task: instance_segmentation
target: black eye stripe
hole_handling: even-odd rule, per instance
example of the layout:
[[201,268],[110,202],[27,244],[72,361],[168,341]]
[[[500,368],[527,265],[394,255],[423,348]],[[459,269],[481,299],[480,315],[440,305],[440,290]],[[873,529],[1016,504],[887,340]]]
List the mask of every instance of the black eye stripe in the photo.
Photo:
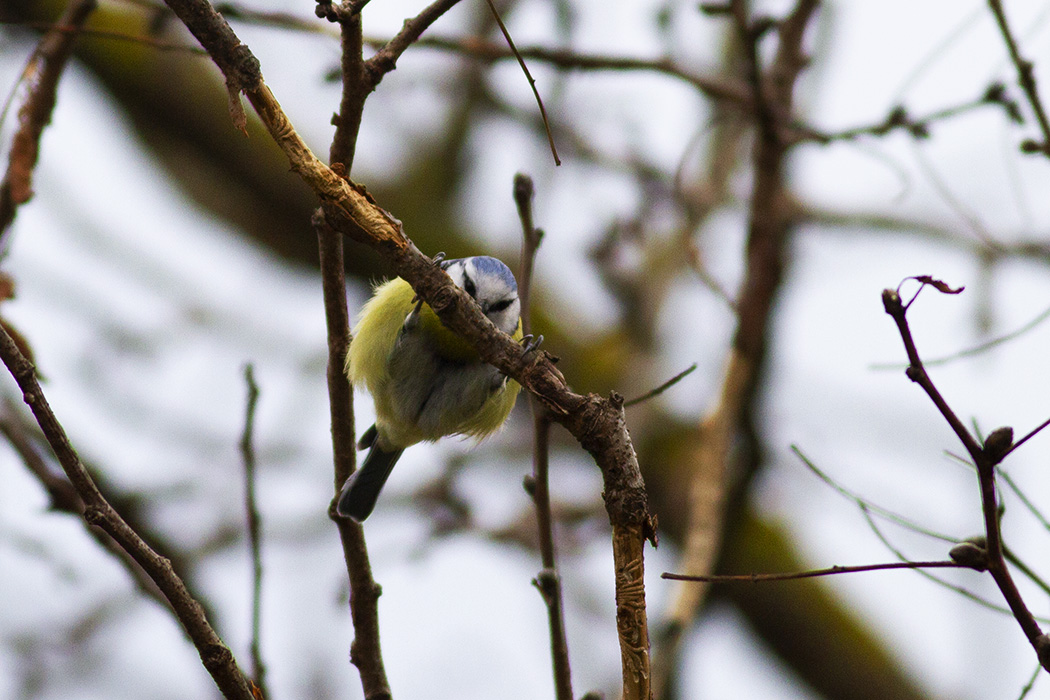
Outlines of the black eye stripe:
[[514,299],[505,299],[495,303],[490,306],[489,309],[490,312],[500,312],[506,309],[513,303]]
[[463,288],[472,298],[477,299],[477,291],[476,286],[474,282],[464,270]]

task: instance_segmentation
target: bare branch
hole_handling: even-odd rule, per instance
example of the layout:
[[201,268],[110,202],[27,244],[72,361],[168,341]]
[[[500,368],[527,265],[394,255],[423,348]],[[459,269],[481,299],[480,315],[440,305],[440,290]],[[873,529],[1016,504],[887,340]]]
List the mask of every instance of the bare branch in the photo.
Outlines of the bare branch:
[[74,0],[67,6],[57,25],[70,30],[66,31],[51,27],[38,45],[23,72],[23,77],[31,83],[29,93],[19,112],[19,128],[12,141],[6,174],[0,185],[0,242],[4,239],[8,228],[14,219],[18,207],[32,197],[32,172],[36,165],[40,148],[40,140],[45,126],[49,123],[55,104],[58,84],[80,30],[96,6],[95,0]]
[[[641,71],[665,75],[684,82],[696,88],[708,97],[747,108],[751,102],[750,90],[745,84],[727,80],[721,77],[692,73],[668,58],[647,58],[591,54],[567,49],[553,49],[541,46],[517,47],[517,54],[523,58],[571,71]],[[510,48],[493,43],[478,37],[461,38],[429,36],[419,38],[415,45],[459,53],[487,62],[517,58]],[[368,38],[365,43],[378,47],[384,45],[384,40]]]
[[460,0],[435,0],[415,17],[405,21],[401,31],[376,52],[366,63],[366,68],[373,88],[378,85],[384,76],[395,69],[397,60],[409,46],[417,43],[422,33],[444,14],[457,4]]
[[[1050,672],[1050,639],[1043,633],[1016,586],[1006,564],[1000,529],[998,506],[995,485],[995,467],[1009,450],[990,443],[993,434],[1006,434],[1004,429],[994,432],[983,446],[972,436],[937,389],[926,371],[920,358],[906,317],[907,311],[915,296],[905,305],[897,291],[887,288],[882,295],[885,311],[895,320],[909,360],[906,376],[923,389],[962,442],[977,470],[984,518],[988,569],[1017,621],[1032,645],[1043,668]],[[927,285],[925,281],[919,291]]]
[[[389,698],[391,693],[383,662],[379,631],[378,602],[381,589],[374,579],[362,526],[335,513],[336,499],[343,484],[356,467],[356,447],[353,405],[353,388],[345,374],[345,362],[351,339],[346,294],[344,239],[342,234],[331,227],[322,210],[317,210],[312,223],[317,233],[325,313],[328,351],[327,378],[334,467],[333,497],[327,512],[338,528],[350,589],[350,613],[355,635],[351,647],[351,660],[358,669],[365,698]],[[344,2],[341,14],[341,72],[343,80],[339,113],[332,118],[336,127],[330,150],[330,160],[334,173],[348,176],[353,165],[359,128],[366,98],[374,88],[367,76],[362,50],[361,15]]]
[[[549,485],[549,463],[551,418],[541,403],[530,395],[530,406],[533,418],[533,473],[526,481],[526,488],[536,508],[538,537],[542,569],[532,582],[540,592],[547,608],[556,698],[560,700],[573,700],[571,670],[563,610],[563,597],[560,577],[558,573]],[[522,227],[523,239],[519,291],[523,328],[527,334],[531,334],[531,314],[530,293],[536,252],[542,239],[542,232],[534,226],[532,203],[534,192],[533,182],[529,176],[518,172],[514,179],[513,193]]]
[[265,681],[266,669],[261,652],[261,595],[262,585],[261,520],[256,501],[256,464],[253,440],[255,415],[260,390],[255,381],[253,367],[250,363],[245,366],[244,374],[247,390],[244,427],[240,443],[245,479],[245,506],[250,556],[252,564],[252,597],[250,654],[252,665],[252,680],[262,692],[263,698],[270,695]]
[[661,575],[661,579],[710,583],[751,583],[796,580],[842,574],[889,570],[943,568],[973,568],[959,562],[946,560],[946,561],[900,562],[848,566],[838,565],[822,569],[785,573],[759,573],[736,575],[691,575],[666,572]]
[[9,334],[0,325],[0,358],[14,377],[48,442],[84,504],[83,518],[88,523],[102,529],[122,547],[155,582],[197,649],[203,663],[222,693],[229,699],[254,700],[249,681],[238,667],[233,655],[208,622],[200,605],[192,596],[168,560],[157,554],[127,523],[102,495],[77,455],[57,418],[52,411],[38,383],[33,365],[23,356]]
[[561,164],[548,118],[542,99],[536,86],[536,82],[529,71],[524,59],[517,49],[510,34],[502,20],[492,0],[486,1],[511,51],[515,57],[531,88],[537,103],[555,165],[560,166]]
[[988,5],[995,18],[1012,62],[1017,72],[1018,81],[1028,100],[1030,106],[1037,119],[1042,135],[1041,143],[1029,140],[1022,144],[1022,150],[1026,152],[1041,152],[1050,158],[1050,120],[1040,99],[1034,73],[1034,64],[1021,56],[1019,47],[1010,28],[1001,0],[988,0]]
[[646,401],[659,395],[676,384],[697,369],[697,363],[693,363],[686,369],[672,377],[665,382],[642,395],[624,402],[625,407],[632,406]]

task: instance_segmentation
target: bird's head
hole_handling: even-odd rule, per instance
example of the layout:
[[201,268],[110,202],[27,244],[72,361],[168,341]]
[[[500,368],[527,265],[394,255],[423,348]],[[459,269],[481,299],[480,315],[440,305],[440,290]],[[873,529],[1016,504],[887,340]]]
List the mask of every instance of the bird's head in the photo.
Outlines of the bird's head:
[[484,313],[495,326],[505,333],[513,335],[518,328],[520,313],[520,303],[516,281],[510,269],[498,259],[486,255],[444,261],[443,267],[454,283],[470,295],[479,305]]

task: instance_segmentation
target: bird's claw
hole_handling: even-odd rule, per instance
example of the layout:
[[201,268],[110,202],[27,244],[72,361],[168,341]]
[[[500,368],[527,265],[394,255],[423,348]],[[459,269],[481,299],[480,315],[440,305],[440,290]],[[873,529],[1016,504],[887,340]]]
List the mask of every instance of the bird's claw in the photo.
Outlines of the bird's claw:
[[521,342],[523,349],[523,353],[527,354],[535,350],[540,346],[544,339],[545,338],[541,335],[534,337],[531,333],[522,337]]

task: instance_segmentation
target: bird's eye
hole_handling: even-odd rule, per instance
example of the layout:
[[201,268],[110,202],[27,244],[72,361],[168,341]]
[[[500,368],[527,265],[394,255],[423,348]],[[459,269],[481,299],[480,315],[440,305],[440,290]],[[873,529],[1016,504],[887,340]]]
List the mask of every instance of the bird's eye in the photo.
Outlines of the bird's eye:
[[488,310],[491,312],[501,312],[508,308],[512,304],[514,300],[512,299],[505,299],[491,305]]
[[463,288],[468,294],[470,296],[475,299],[477,298],[477,291],[476,286],[474,282],[468,275],[464,274]]

